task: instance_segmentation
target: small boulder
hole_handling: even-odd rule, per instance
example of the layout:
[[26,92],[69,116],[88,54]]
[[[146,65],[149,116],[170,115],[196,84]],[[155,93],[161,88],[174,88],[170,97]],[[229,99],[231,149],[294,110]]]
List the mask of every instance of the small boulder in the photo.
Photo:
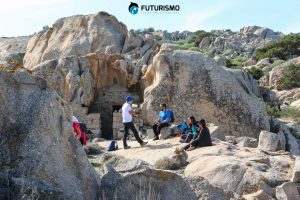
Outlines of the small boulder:
[[172,155],[168,157],[164,157],[160,159],[155,162],[155,167],[158,169],[170,170],[174,170],[182,168],[182,167],[187,165],[187,160],[188,156],[186,152],[184,150],[176,149],[173,155]]
[[249,137],[238,137],[237,139],[236,137],[237,145],[237,146],[244,147],[256,148],[258,146],[258,142],[257,139]]
[[300,199],[300,195],[298,191],[298,189],[300,186],[300,184],[298,184],[291,182],[286,182],[276,188],[276,198],[279,200],[298,200]]
[[277,135],[277,134],[266,131],[261,131],[259,137],[259,142],[258,147],[260,150],[267,151],[276,151],[281,149],[281,146],[280,141]]
[[256,192],[251,194],[244,195],[243,198],[245,200],[276,200],[262,190],[260,190]]
[[94,143],[90,143],[86,145],[85,144],[84,149],[87,155],[96,155],[101,153],[102,152],[101,148],[96,144]]
[[263,59],[256,63],[258,64],[255,65],[261,66],[259,67],[263,68],[270,65],[269,58],[265,58]]
[[292,180],[292,182],[295,182],[300,183],[300,157],[296,157],[295,162],[294,170]]

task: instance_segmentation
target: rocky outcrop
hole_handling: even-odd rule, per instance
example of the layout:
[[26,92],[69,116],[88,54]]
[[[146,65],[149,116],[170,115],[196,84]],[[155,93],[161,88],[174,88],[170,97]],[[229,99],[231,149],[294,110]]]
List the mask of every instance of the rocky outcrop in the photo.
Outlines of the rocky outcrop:
[[[246,148],[224,142],[217,139],[213,139],[213,146],[201,148],[185,152],[188,154],[187,165],[180,169],[170,169],[171,171],[181,175],[191,186],[197,195],[214,196],[212,199],[222,199],[227,198],[238,199],[244,195],[256,193],[262,189],[264,196],[268,196],[275,197],[275,188],[280,185],[291,180],[295,173],[295,162],[288,152],[276,152],[272,155],[267,152],[260,151],[256,148]],[[112,161],[108,162],[100,159],[98,163],[109,164],[118,171],[124,174],[129,174],[134,173],[142,169],[154,169],[156,162],[174,154],[174,150],[183,146],[177,139],[170,139],[154,141],[150,140],[148,144],[149,148],[140,149],[135,141],[129,142],[132,148],[125,151],[120,150],[113,153],[109,153],[105,156],[111,157]],[[104,148],[108,142],[102,142],[98,144]],[[217,189],[223,190],[223,195],[220,193]],[[125,158],[114,158],[117,155]],[[121,143],[118,148],[123,148]],[[260,196],[260,193],[254,195]]]
[[80,143],[75,138],[72,132],[71,119],[71,109],[47,83],[44,79],[34,77],[26,72],[18,71],[14,73],[7,73],[0,70],[0,141],[1,145],[0,152],[0,183],[7,183],[8,199],[30,199],[34,198],[49,199],[99,199],[100,177],[89,163],[84,151]]
[[271,131],[275,133],[277,133],[278,137],[280,135],[284,135],[285,144],[284,144],[286,148],[285,149],[289,151],[294,156],[300,156],[300,127],[297,123],[293,122],[286,122],[282,120],[274,118],[272,118],[271,121]]
[[233,58],[239,55],[247,56],[248,57],[255,56],[255,48],[262,46],[266,43],[277,39],[284,34],[276,32],[270,29],[257,26],[249,26],[247,27],[241,28],[239,32],[234,32],[229,29],[223,30],[211,30],[212,36],[203,38],[199,46],[200,49],[214,49],[217,54],[221,54],[229,58]]
[[253,98],[254,94],[250,90],[246,92],[232,74],[226,69],[219,66],[212,60],[202,55],[201,53],[181,50],[176,46],[168,44],[163,44],[159,52],[154,58],[153,64],[149,67],[142,80],[147,81],[149,86],[144,90],[144,102],[142,106],[144,117],[150,125],[155,120],[160,102],[166,102],[175,113],[177,122],[184,121],[188,115],[193,115],[197,118],[205,118],[207,121],[218,125],[221,132],[225,135],[234,135],[241,136],[246,135],[258,138],[258,133],[263,129],[269,130],[269,123],[268,118],[263,106],[259,102]]
[[283,185],[277,187],[276,190],[276,198],[279,200],[296,200],[300,198],[300,191],[299,193],[300,184],[295,183],[291,182],[289,182],[282,184]]
[[74,55],[75,56],[83,56],[89,53],[97,53],[108,54],[121,53],[127,33],[127,29],[125,25],[118,21],[115,17],[104,12],[99,12],[98,14],[92,15],[80,15],[58,19],[49,29],[41,31],[32,37],[28,43],[26,54],[24,58],[24,66],[29,69],[33,68],[36,65],[47,60],[57,59]]
[[293,59],[275,67],[269,72],[271,73],[266,74],[262,79],[261,85],[270,89],[281,90],[279,82],[281,78],[283,75],[282,71],[292,64],[298,66],[300,66],[300,57],[296,57],[298,58]]
[[25,54],[28,41],[30,38],[30,36],[23,36],[25,37],[5,38],[0,38],[0,65],[7,67],[11,69],[17,66],[22,66],[23,64],[23,58]]
[[121,157],[106,155],[102,155],[104,156],[100,159],[102,164],[100,171],[99,171],[102,176],[101,185],[101,192],[105,198],[110,199],[117,197],[117,199],[143,199],[147,197],[151,199],[176,199],[180,200],[197,199],[202,199],[201,197],[210,200],[216,199],[225,200],[230,198],[220,189],[212,186],[206,180],[199,178],[184,178],[170,171],[157,170],[147,163],[143,161],[134,159],[125,159]]

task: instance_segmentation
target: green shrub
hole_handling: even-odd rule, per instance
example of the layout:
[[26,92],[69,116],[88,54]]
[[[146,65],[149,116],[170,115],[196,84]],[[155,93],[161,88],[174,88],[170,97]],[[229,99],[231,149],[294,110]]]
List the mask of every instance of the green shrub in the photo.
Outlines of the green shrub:
[[252,73],[253,78],[257,80],[259,80],[264,74],[264,73],[261,69],[254,67],[250,68],[252,69],[247,70],[251,75]]
[[286,61],[282,60],[277,60],[272,63],[272,67],[275,67],[284,63]]
[[261,48],[256,49],[256,56],[258,60],[260,60],[267,57],[277,57],[283,60],[289,59],[288,58],[292,55],[300,55],[300,34],[290,34],[285,36],[284,36],[277,40],[278,41],[271,42],[265,45]]
[[295,88],[300,87],[300,66],[297,66],[292,64],[283,69],[281,78],[279,80],[279,88],[282,90],[287,90]]
[[271,65],[267,66],[264,70],[266,74],[267,73],[270,72],[273,68],[284,63],[286,61],[282,60],[278,60],[274,61]]
[[201,51],[203,52],[202,53],[206,55],[211,58],[213,58],[215,55],[215,50],[213,49],[205,49]]
[[194,43],[194,46],[198,47],[204,37],[207,37],[212,36],[212,33],[204,31],[205,30],[198,30],[200,31],[196,31],[194,35],[190,36],[187,41],[189,42],[187,43]]
[[179,46],[182,48],[182,49],[187,50],[191,48],[192,47],[194,47],[193,44],[189,43],[183,43],[185,44]]
[[280,111],[279,111],[277,107],[271,107],[267,106],[266,108],[266,112],[267,112],[269,116],[285,119],[292,120],[298,123],[299,125],[300,121],[300,111],[296,108],[289,106],[282,107]]
[[185,40],[178,40],[174,42],[175,44],[180,45],[178,46],[185,44],[183,43],[187,43],[187,41]]
[[296,108],[289,106],[287,107],[283,107],[279,113],[281,118],[289,119],[293,120],[299,124],[300,122],[300,111]]
[[232,59],[227,59],[226,62],[226,67],[231,68],[241,68],[243,62],[247,61],[248,58],[245,56],[238,56]]
[[195,51],[199,51],[201,50],[197,47],[191,47],[187,50]]
[[269,116],[276,117],[280,117],[280,114],[277,108],[273,107],[267,107],[266,111]]

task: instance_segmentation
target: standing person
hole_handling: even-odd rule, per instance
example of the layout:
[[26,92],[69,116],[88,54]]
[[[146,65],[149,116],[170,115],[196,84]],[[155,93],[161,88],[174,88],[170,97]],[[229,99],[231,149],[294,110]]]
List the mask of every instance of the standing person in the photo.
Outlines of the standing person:
[[171,123],[171,117],[170,113],[167,109],[167,107],[165,103],[163,103],[160,105],[160,109],[159,118],[157,119],[157,123],[153,125],[153,131],[155,136],[153,140],[159,140],[159,135],[162,128],[168,127]]
[[198,147],[201,147],[212,146],[212,143],[209,129],[207,128],[206,123],[204,119],[201,119],[199,122],[200,128],[201,128],[200,132],[196,138],[190,142],[190,144],[183,148],[186,150],[189,151],[193,150]]
[[123,140],[124,149],[128,149],[131,147],[127,145],[127,138],[129,129],[132,131],[137,142],[139,142],[142,147],[148,143],[143,141],[142,141],[138,134],[138,132],[135,127],[132,121],[135,111],[136,110],[132,109],[133,98],[131,96],[127,96],[126,99],[126,101],[122,107],[122,115],[124,127],[124,131]]
[[78,119],[74,116],[72,116],[73,130],[74,133],[77,140],[79,140],[82,145],[86,145],[86,136],[84,132],[80,127]]

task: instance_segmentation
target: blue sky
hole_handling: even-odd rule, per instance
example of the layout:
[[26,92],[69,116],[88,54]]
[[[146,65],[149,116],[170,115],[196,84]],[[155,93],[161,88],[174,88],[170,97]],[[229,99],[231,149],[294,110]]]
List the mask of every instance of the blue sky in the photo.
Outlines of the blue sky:
[[[156,29],[172,31],[179,30],[188,30],[193,31],[201,29],[207,30],[216,29],[231,29],[236,31],[245,26],[254,25],[271,28],[276,31],[280,31],[285,33],[296,32],[300,32],[300,0],[208,0],[113,0],[0,0],[0,37],[5,36],[13,36],[28,35],[41,30],[44,25],[52,25],[56,19],[67,16],[79,14],[93,14],[101,11],[105,11],[115,16],[121,21],[127,25],[128,29],[135,29],[153,27]],[[133,15],[128,12],[128,7],[131,1],[141,4],[179,4],[182,10],[177,14],[141,14]]]

